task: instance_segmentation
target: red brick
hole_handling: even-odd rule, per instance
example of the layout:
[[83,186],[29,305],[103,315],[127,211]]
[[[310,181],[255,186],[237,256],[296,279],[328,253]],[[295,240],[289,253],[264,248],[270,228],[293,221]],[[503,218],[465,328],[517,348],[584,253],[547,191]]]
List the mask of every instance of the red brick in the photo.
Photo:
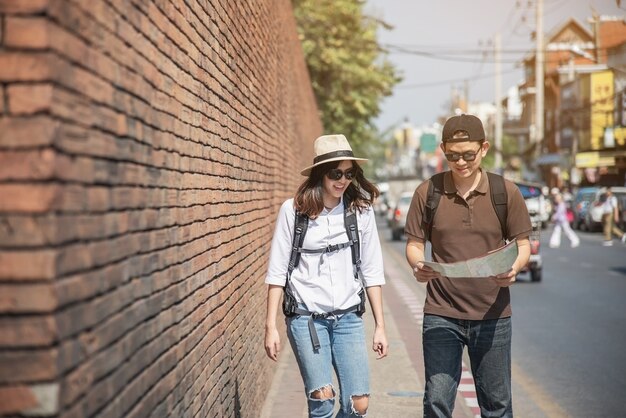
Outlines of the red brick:
[[[5,100],[6,102],[5,91],[4,86],[0,85],[0,115],[2,115],[5,111]],[[1,22],[0,25],[0,30],[2,29],[1,26]],[[1,41],[1,33],[0,35],[0,43]],[[2,144],[2,142],[0,139],[0,144]],[[2,135],[1,131],[0,130],[0,135]]]
[[24,316],[0,317],[0,347],[18,348],[22,347],[47,346],[56,341],[56,324],[52,316],[47,315],[45,316]]
[[26,115],[33,114],[49,110],[52,104],[53,88],[52,84],[12,84],[7,88],[9,112],[14,115]]
[[57,305],[55,292],[53,284],[0,284],[0,313],[45,313],[54,311]]
[[41,13],[45,11],[48,6],[49,0],[0,0],[0,13],[15,14],[26,14]]
[[3,196],[0,200],[0,212],[44,213],[55,208],[56,201],[59,191],[59,185],[53,184],[0,184],[0,196]]
[[12,384],[17,383],[22,383],[46,380],[54,380],[57,376],[57,370],[56,363],[58,355],[58,349],[49,349],[25,350],[14,350],[3,352],[0,358],[0,382]]
[[52,57],[50,53],[43,52],[39,53],[15,52],[0,52],[0,81],[8,82],[17,81],[42,81],[51,79],[51,68],[56,61]]
[[24,251],[16,251],[0,250],[0,280],[5,281],[22,281],[45,280],[52,280],[55,276],[56,272],[55,270],[56,266],[57,250],[47,249],[46,250]]
[[0,387],[0,414],[9,414],[21,412],[27,409],[30,409],[37,406],[37,400],[31,390],[27,386],[21,385],[10,385],[12,386]]
[[20,148],[24,147],[28,148],[52,144],[56,136],[61,124],[57,121],[52,120],[48,116],[40,115],[41,116],[20,118],[16,117],[0,117],[0,146],[3,148]]
[[51,178],[54,173],[56,160],[54,151],[50,149],[27,151],[0,151],[0,181],[7,180],[42,180]]
[[42,49],[49,47],[49,39],[47,25],[47,19],[43,17],[12,17],[10,16],[5,19],[4,34],[4,46],[9,47],[35,49]]
[[32,217],[34,216],[16,214],[10,215],[4,214],[0,214],[0,241],[5,248],[20,248],[36,246],[44,246],[58,243],[65,239],[66,235],[62,233],[57,233],[57,221],[56,216]]

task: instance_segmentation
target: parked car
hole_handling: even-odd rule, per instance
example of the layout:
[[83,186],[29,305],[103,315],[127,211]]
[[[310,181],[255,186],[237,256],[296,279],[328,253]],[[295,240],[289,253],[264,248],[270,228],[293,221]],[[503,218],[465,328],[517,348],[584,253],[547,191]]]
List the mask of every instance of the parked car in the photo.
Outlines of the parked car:
[[413,196],[413,192],[403,192],[400,196],[393,210],[393,213],[391,218],[390,225],[392,236],[392,240],[400,240],[404,234],[404,230],[406,223],[407,214]]
[[391,228],[393,220],[395,207],[396,205],[395,201],[391,200],[388,202],[387,211],[385,217],[387,224],[387,226]]
[[382,182],[377,184],[380,194],[374,203],[374,210],[377,215],[382,216],[386,216],[389,210],[389,198],[388,194],[389,190],[389,184],[386,182]]
[[547,224],[550,219],[552,208],[552,206],[549,200],[545,198],[542,192],[542,185],[535,183],[519,181],[515,181],[524,199],[531,219],[531,223],[535,226],[542,229],[546,228]]
[[[593,200],[589,203],[583,224],[584,228],[589,231],[598,231],[602,229],[602,206],[606,200],[607,197],[605,188],[601,188],[596,193]],[[611,187],[614,196],[617,198],[618,204],[626,197],[626,187]],[[623,207],[620,208],[620,212],[623,212]]]
[[532,231],[529,238],[531,249],[531,253],[528,264],[519,273],[529,272],[531,281],[538,282],[542,280],[542,257],[540,251],[540,229],[545,228],[550,216],[551,210],[551,205],[547,205],[545,197],[542,192],[542,185],[528,182],[515,181],[525,201],[531,219]]
[[572,204],[572,208],[574,212],[574,216],[573,227],[577,229],[581,229],[584,223],[587,211],[589,204],[595,197],[600,188],[594,186],[592,187],[584,187],[579,189],[576,194],[573,200]]

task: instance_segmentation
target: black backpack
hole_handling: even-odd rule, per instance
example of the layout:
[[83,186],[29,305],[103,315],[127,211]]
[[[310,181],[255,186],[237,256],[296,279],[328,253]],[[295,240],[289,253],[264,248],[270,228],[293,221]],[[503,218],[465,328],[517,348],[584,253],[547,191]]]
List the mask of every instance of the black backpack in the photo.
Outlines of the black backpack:
[[[299,311],[297,307],[297,302],[289,287],[289,283],[292,272],[298,266],[302,253],[320,253],[333,252],[350,246],[351,250],[354,275],[355,280],[359,280],[361,262],[360,255],[360,245],[357,221],[357,217],[355,209],[350,207],[350,201],[344,195],[344,224],[349,241],[345,243],[329,245],[325,248],[319,249],[304,249],[303,244],[308,226],[308,217],[296,211],[294,227],[294,231],[291,254],[289,262],[283,298],[283,311],[286,316],[293,316]],[[356,311],[361,315],[365,312],[365,293],[363,287],[359,293],[361,301]]]
[[[422,228],[424,232],[426,241],[430,240],[435,214],[440,200],[444,192],[444,172],[433,175],[429,181],[427,196],[422,223]],[[489,183],[492,203],[500,224],[503,238],[506,240],[508,236],[507,229],[507,195],[504,178],[498,174],[487,172]]]

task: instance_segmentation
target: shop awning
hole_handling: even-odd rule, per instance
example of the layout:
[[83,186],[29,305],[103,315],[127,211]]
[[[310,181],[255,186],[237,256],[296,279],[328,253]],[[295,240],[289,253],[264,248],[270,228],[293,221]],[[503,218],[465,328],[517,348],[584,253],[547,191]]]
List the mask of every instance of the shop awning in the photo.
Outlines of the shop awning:
[[565,163],[563,159],[562,155],[561,155],[557,153],[553,153],[549,154],[545,154],[538,157],[535,161],[537,165],[555,165],[559,166]]

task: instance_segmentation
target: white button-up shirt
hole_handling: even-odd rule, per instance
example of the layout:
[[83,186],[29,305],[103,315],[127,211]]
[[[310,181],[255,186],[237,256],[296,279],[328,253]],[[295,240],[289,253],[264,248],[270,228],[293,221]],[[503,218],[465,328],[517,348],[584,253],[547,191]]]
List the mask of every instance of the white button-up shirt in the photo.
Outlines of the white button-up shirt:
[[[301,253],[300,262],[291,275],[290,285],[298,302],[304,303],[309,311],[320,313],[349,308],[361,302],[358,295],[361,285],[354,277],[351,248],[347,247],[337,251],[328,253]],[[292,248],[295,218],[295,211],[293,199],[289,199],[283,203],[280,209],[272,242],[268,272],[264,283],[284,286]],[[365,287],[385,284],[381,248],[373,209],[370,207],[361,213],[357,212],[357,222],[359,233],[362,280]],[[343,200],[338,205],[329,211],[324,209],[317,219],[309,219],[308,227],[303,245],[303,249],[320,249],[331,245],[349,242],[344,223]]]

